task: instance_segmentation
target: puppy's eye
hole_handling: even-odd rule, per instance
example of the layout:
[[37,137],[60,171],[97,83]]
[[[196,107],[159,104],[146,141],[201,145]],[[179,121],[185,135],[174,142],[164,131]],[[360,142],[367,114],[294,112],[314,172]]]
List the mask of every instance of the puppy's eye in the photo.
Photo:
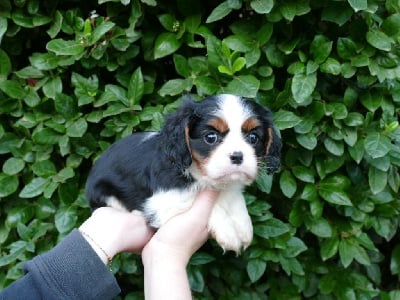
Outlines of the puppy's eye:
[[247,138],[246,136],[248,142],[252,145],[256,145],[258,143],[259,139],[258,135],[256,133],[250,132],[247,136]]
[[206,133],[204,137],[204,140],[207,144],[212,145],[216,144],[219,140],[219,136],[217,132],[213,131],[209,131],[211,132]]

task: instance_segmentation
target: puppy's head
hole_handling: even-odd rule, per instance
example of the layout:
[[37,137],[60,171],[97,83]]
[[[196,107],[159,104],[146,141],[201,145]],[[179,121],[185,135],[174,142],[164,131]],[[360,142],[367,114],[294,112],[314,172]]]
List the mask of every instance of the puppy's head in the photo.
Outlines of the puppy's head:
[[272,114],[269,110],[254,102],[237,96],[224,94],[209,97],[200,102],[190,104],[190,115],[186,119],[184,126],[185,137],[184,141],[186,149],[190,153],[191,161],[190,172],[196,179],[205,181],[212,184],[239,182],[243,184],[250,184],[257,175],[259,166],[261,162],[265,165],[269,173],[273,173],[279,168],[281,143],[272,123]]

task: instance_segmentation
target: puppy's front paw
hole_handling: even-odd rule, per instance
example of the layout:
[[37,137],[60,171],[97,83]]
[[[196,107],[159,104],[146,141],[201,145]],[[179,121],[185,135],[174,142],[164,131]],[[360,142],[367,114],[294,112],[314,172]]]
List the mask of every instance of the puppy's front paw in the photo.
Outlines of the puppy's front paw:
[[208,224],[209,230],[213,238],[214,238],[224,251],[230,250],[235,252],[239,254],[243,246],[242,240],[238,233],[234,224],[233,223],[231,218],[225,214],[223,209],[216,205],[213,210]]
[[234,218],[233,217],[232,222],[236,230],[236,232],[241,242],[243,249],[245,249],[251,244],[253,237],[253,228],[250,216],[247,214],[242,216],[240,217],[242,218]]
[[228,224],[228,222],[225,222],[224,226],[218,225],[220,226],[210,226],[209,230],[211,234],[211,235],[217,242],[223,250],[224,252],[227,251],[233,251],[237,253],[235,254],[240,254],[242,247],[242,242],[235,230],[233,224]]

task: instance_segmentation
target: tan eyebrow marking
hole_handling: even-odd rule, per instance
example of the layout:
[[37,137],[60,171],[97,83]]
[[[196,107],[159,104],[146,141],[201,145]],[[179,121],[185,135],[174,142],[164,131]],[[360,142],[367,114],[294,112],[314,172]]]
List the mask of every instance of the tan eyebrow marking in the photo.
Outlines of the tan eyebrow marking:
[[254,117],[251,117],[244,121],[244,123],[242,125],[242,131],[245,132],[249,132],[254,129],[262,125],[258,119]]
[[217,118],[212,118],[208,123],[208,125],[212,127],[218,131],[218,132],[223,133],[228,131],[229,129],[228,124],[223,119],[216,117]]

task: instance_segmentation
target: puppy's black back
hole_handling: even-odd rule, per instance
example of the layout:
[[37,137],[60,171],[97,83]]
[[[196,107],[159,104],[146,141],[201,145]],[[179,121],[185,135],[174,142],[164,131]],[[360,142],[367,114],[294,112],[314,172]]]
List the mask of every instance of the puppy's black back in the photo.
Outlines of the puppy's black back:
[[[168,190],[172,188],[181,188],[188,185],[192,180],[184,175],[183,171],[177,168],[173,161],[168,159],[163,148],[160,133],[154,132],[145,132],[143,133],[136,133],[122,139],[109,147],[95,163],[89,175],[86,185],[86,195],[90,206],[93,210],[99,207],[107,206],[107,198],[114,197],[124,207],[129,210],[143,210],[143,205],[145,200],[153,195],[158,190]],[[167,178],[164,174],[168,174]]]

